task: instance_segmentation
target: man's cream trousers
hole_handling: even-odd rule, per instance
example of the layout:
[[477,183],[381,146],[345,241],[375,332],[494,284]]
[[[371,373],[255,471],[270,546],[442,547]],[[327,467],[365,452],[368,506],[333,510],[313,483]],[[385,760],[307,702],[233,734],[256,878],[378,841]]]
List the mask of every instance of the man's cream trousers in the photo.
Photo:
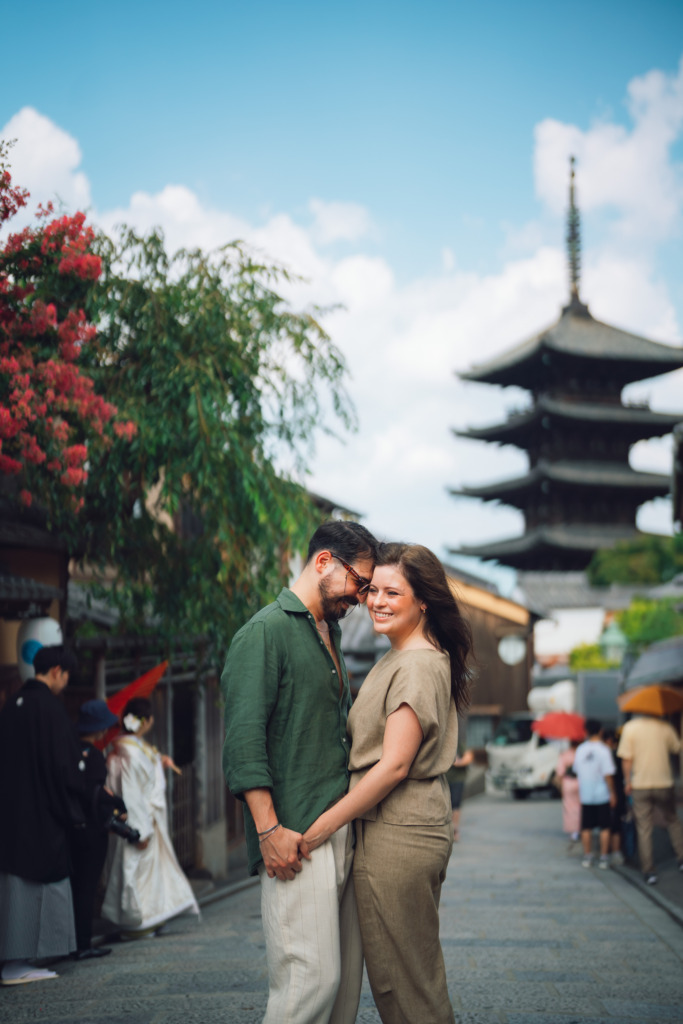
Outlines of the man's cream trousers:
[[289,882],[267,877],[264,867],[260,866],[262,918],[266,942],[270,989],[264,1024],[353,1024],[356,1018],[362,980],[363,961],[352,873],[353,847],[353,826],[345,826],[311,854],[311,861],[303,860],[302,870]]

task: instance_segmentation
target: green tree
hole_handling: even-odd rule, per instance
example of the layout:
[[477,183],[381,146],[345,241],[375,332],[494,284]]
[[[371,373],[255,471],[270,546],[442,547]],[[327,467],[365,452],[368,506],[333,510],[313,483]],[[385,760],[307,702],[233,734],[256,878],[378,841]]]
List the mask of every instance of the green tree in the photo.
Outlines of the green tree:
[[653,584],[668,581],[683,570],[683,534],[677,534],[672,537],[645,535],[633,541],[617,543],[614,547],[597,551],[588,567],[587,573],[590,583],[596,586],[606,586],[612,583],[638,583]]
[[117,569],[107,593],[122,611],[122,630],[139,632],[149,628],[169,639],[179,633],[207,635],[223,648],[234,631],[261,603],[272,598],[288,575],[287,554],[302,548],[316,516],[300,480],[316,433],[331,418],[345,428],[353,425],[352,408],[343,387],[344,361],[312,313],[293,312],[276,289],[288,277],[284,270],[252,259],[242,246],[231,245],[209,255],[197,250],[167,254],[161,233],[141,237],[127,229],[116,243],[102,236],[98,241],[103,273],[90,292],[87,311],[100,330],[87,352],[86,365],[98,388],[136,427],[135,437],[119,439],[100,463],[91,467],[86,496],[88,514],[82,539],[82,555],[92,563]]
[[618,623],[634,649],[638,651],[657,641],[683,634],[683,613],[680,609],[680,601],[676,599],[653,600],[642,597],[636,597],[631,602],[630,607],[616,615]]
[[572,671],[589,671],[604,670],[618,668],[620,663],[617,661],[611,661],[605,658],[600,648],[599,644],[581,644],[571,651],[569,657],[569,666]]

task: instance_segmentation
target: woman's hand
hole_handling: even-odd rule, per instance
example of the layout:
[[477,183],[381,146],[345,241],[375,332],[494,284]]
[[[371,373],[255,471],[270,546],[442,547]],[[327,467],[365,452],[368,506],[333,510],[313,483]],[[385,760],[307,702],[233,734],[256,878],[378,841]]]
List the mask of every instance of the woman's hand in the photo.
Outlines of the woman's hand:
[[308,851],[316,849],[329,839],[335,830],[330,823],[328,813],[324,812],[308,829],[303,836],[303,843],[305,843]]
[[148,839],[138,841],[135,845],[137,849],[143,851],[148,847],[151,838],[146,838]]
[[302,870],[301,856],[310,859],[302,841],[302,834],[281,826],[260,842],[260,849],[267,875],[271,878],[275,877],[282,881],[291,880]]
[[166,754],[161,755],[161,762],[164,769],[169,769],[173,771],[176,775],[182,775],[182,771],[176,765],[173,760],[171,756]]

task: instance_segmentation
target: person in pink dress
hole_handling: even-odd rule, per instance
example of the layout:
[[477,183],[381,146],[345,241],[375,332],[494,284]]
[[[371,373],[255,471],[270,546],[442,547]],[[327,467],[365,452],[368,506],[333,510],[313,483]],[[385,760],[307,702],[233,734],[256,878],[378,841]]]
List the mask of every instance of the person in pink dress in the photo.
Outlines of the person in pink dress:
[[572,842],[579,841],[581,809],[578,780],[573,771],[574,756],[578,745],[578,741],[571,741],[570,747],[560,754],[555,772],[561,780],[562,810],[562,831],[568,834]]

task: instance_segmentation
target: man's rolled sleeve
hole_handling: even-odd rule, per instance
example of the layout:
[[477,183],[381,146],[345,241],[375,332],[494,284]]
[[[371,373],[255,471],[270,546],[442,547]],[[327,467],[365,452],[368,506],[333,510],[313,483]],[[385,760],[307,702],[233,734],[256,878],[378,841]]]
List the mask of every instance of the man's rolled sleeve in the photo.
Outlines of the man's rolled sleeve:
[[278,682],[277,655],[269,640],[266,622],[257,620],[249,623],[238,632],[232,641],[221,680],[221,688],[223,696],[226,733],[223,751],[223,768],[227,784],[233,795],[241,797],[245,790],[260,788],[272,789],[273,781],[268,761],[266,732],[268,720],[277,700]]

